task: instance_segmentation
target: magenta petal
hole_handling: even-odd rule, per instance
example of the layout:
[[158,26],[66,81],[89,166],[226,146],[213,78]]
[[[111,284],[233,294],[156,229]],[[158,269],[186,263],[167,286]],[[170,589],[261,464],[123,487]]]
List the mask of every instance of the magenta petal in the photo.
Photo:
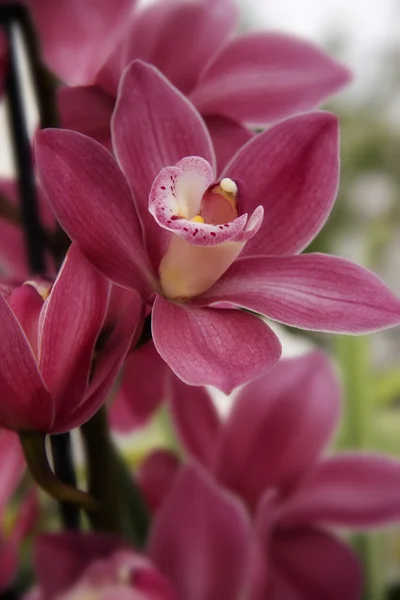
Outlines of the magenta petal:
[[120,85],[118,99],[112,122],[112,134],[114,150],[134,194],[146,239],[146,243],[156,266],[167,245],[170,235],[159,227],[148,210],[148,200],[151,187],[155,178],[164,167],[175,165],[178,161],[187,156],[199,156],[214,165],[214,154],[208,132],[200,116],[184,96],[177,91],[155,68],[135,60],[125,71]]
[[110,410],[111,423],[118,432],[126,432],[135,427],[145,424],[165,397],[165,383],[166,375],[169,369],[156,350],[152,342],[150,342],[130,353],[125,360],[122,381],[114,403]]
[[124,178],[112,157],[100,144],[87,137],[72,131],[50,129],[39,132],[36,138],[36,153],[39,178],[60,223],[86,256],[105,276],[124,287],[144,288],[144,278],[149,277],[147,260],[142,243],[140,227],[132,201],[131,194]]
[[170,493],[165,500],[155,518],[149,544],[150,555],[157,567],[174,584],[180,598],[202,600],[238,600],[243,597],[243,591],[249,572],[250,534],[250,526],[244,509],[235,499],[224,492],[208,479],[202,471],[191,466],[182,469],[176,477]]
[[86,392],[95,344],[105,317],[109,293],[109,284],[88,262],[81,254],[76,246],[72,246],[69,251],[53,287],[50,295],[44,306],[39,339],[39,363],[41,372],[48,388],[56,401],[56,423],[61,412],[71,413],[80,402]]
[[378,526],[400,518],[400,461],[380,455],[350,453],[335,456],[324,460],[317,466],[299,490],[282,509],[280,519],[287,525],[300,525],[321,522],[344,526],[359,527]]
[[50,430],[54,419],[54,407],[52,399],[39,372],[33,352],[25,335],[19,323],[4,298],[0,294],[0,319],[1,325],[0,348],[0,385],[1,391],[0,414],[0,426],[16,430],[38,430],[46,432]]
[[271,255],[283,255],[297,253],[306,247],[321,229],[328,217],[336,197],[339,178],[338,125],[336,116],[326,112],[314,112],[290,118],[256,136],[239,151],[225,168],[223,176],[231,178],[238,182],[241,187],[241,211],[251,213],[259,205],[264,206],[265,216],[263,226],[258,234],[245,248],[244,255],[266,254]]
[[43,299],[33,285],[25,284],[14,290],[8,300],[8,302],[24,331],[28,339],[35,356],[39,355],[37,346],[40,314],[43,306]]
[[111,150],[111,138],[110,123],[115,101],[112,97],[95,86],[90,86],[70,87],[64,86],[59,89],[57,97],[61,120],[62,128],[73,130],[86,135],[94,139],[103,145],[109,150]]
[[301,358],[282,360],[267,374],[242,388],[230,414],[221,436],[216,465],[216,475],[222,483],[246,499],[250,506],[254,508],[260,496],[267,487],[277,489],[282,497],[293,489],[315,464],[328,441],[337,423],[340,403],[340,391],[329,361],[321,352],[313,352]]
[[[278,532],[272,539],[272,564],[271,589],[268,600],[359,600],[361,592],[362,577],[361,568],[353,552],[343,543],[328,534],[318,530],[305,528]],[[278,576],[275,580],[273,571],[278,571]]]
[[240,148],[253,137],[253,133],[245,127],[227,118],[216,115],[205,117],[205,122],[211,135],[215,151],[217,162],[217,173],[220,173],[226,165]]
[[185,385],[180,379],[173,377],[170,386],[170,403],[173,420],[179,436],[187,452],[205,466],[211,467],[213,463],[219,434],[221,427],[220,419],[210,395],[205,388]]
[[55,598],[75,583],[92,561],[102,558],[107,558],[111,555],[125,546],[118,538],[104,534],[68,532],[63,533],[41,534],[35,538],[34,553],[33,557],[35,572],[39,584],[43,591],[44,598]]
[[200,297],[197,302],[203,304],[225,301],[257,312],[277,321],[299,328],[321,331],[352,334],[367,333],[390,327],[400,323],[400,302],[377,276],[368,270],[341,258],[322,254],[305,254],[300,256],[286,257],[251,257],[237,260],[221,279],[209,290]]
[[100,0],[58,0],[54,2],[50,0],[29,0],[29,7],[32,11],[35,22],[38,28],[44,57],[49,67],[60,78],[70,85],[80,85],[90,83],[114,47],[129,22],[129,16],[132,11],[134,1],[130,0]]
[[86,396],[76,409],[68,418],[69,427],[74,428],[79,426],[93,416],[102,405],[116,379],[125,358],[129,350],[138,327],[142,320],[142,302],[139,296],[132,294],[132,299],[122,312],[103,348],[98,351],[95,362],[92,366],[92,376]]
[[186,94],[193,88],[203,68],[225,42],[237,21],[238,12],[234,2],[230,0],[204,0],[193,2],[185,0],[159,1],[137,12],[130,32],[127,53],[130,59],[139,58],[154,65],[179,89]]
[[154,344],[158,352],[180,379],[190,385],[212,385],[229,394],[234,388],[265,373],[276,363],[280,356],[281,348],[279,341],[270,328],[258,318],[237,310],[197,309],[183,305],[174,304],[157,295],[154,305],[152,324]]
[[252,33],[236,39],[227,44],[213,60],[208,64],[190,98],[203,114],[219,114],[241,122],[247,122],[257,125],[262,125],[315,107],[326,97],[342,88],[350,79],[350,72],[335,61],[318,47],[306,41],[280,33]]
[[154,511],[158,509],[169,492],[180,466],[180,462],[177,456],[169,451],[160,449],[152,452],[141,465],[136,475],[136,479],[142,493],[150,509]]
[[12,539],[5,539],[2,533],[0,533],[0,592],[6,592],[7,587],[11,584],[17,572],[19,563],[18,550],[16,542]]

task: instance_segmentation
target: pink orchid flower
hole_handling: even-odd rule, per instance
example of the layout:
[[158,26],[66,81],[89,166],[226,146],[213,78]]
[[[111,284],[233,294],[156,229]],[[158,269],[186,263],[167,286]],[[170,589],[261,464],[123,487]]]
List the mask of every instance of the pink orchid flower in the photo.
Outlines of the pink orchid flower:
[[324,225],[334,202],[338,183],[338,138],[336,117],[326,112],[315,112],[291,118],[256,136],[235,155],[220,180],[213,180],[214,154],[210,139],[198,112],[154,68],[137,61],[126,70],[112,124],[114,149],[120,166],[100,144],[81,134],[65,130],[44,130],[38,133],[36,144],[38,174],[44,190],[61,224],[86,257],[107,277],[120,286],[137,290],[152,311],[152,333],[156,350],[182,380],[193,385],[211,384],[226,392],[266,372],[280,357],[280,343],[270,328],[256,316],[236,309],[241,307],[292,326],[334,332],[361,333],[388,327],[400,322],[400,303],[374,274],[341,258],[319,254],[299,255]]
[[18,508],[18,516],[10,528],[4,526],[7,506],[21,481],[25,471],[25,463],[18,437],[15,433],[2,429],[0,433],[0,462],[1,466],[0,473],[0,592],[4,590],[12,583],[18,568],[18,551],[21,542],[30,531],[37,519],[37,501],[35,492],[29,492]]
[[97,583],[106,587],[113,576],[115,585],[125,583],[124,596],[110,595],[92,592],[95,599],[124,598],[128,600],[216,600],[242,600],[246,598],[256,600],[256,596],[248,596],[247,592],[255,586],[253,571],[253,557],[254,547],[249,518],[237,500],[219,487],[198,467],[194,465],[184,468],[180,471],[165,503],[153,521],[147,550],[147,554],[154,566],[146,559],[128,552],[126,547],[116,540],[93,534],[51,534],[37,537],[34,562],[39,588],[29,600],[76,599],[75,595],[63,595],[67,591],[82,591],[82,586],[96,576]]
[[[265,590],[262,598],[270,600],[343,600],[357,600],[360,592],[360,572],[358,564],[349,549],[328,531],[328,525],[356,529],[384,525],[400,519],[400,461],[379,454],[344,453],[324,457],[324,451],[338,422],[340,391],[328,360],[318,350],[301,358],[282,360],[271,372],[241,389],[226,421],[221,420],[206,390],[202,388],[189,388],[174,376],[170,393],[172,412],[179,436],[189,456],[204,467],[220,485],[234,493],[242,502],[253,519],[254,532],[269,564],[265,571]],[[142,467],[139,478],[153,509],[168,502],[168,489],[174,486],[179,473],[176,457],[160,450],[149,457]],[[164,478],[159,477],[164,469]]]
[[[40,585],[27,595],[26,600],[80,600],[85,597],[94,600],[176,600],[176,596],[167,580],[156,570],[149,560],[116,540],[99,535],[91,534],[86,535],[80,534],[63,533],[58,535],[43,535],[37,539],[35,551],[35,565]],[[49,565],[55,568],[49,569]]]
[[320,49],[309,42],[277,32],[257,32],[238,37],[232,36],[240,19],[237,8],[232,0],[161,0],[147,7],[138,6],[133,15],[128,29],[113,53],[98,74],[94,85],[60,89],[59,101],[63,127],[82,132],[111,148],[109,124],[117,95],[118,83],[123,69],[132,60],[138,58],[156,66],[198,109],[204,117],[214,141],[219,167],[223,167],[233,155],[252,135],[245,125],[262,126],[296,113],[314,108],[325,98],[341,89],[350,79],[349,72]]
[[110,55],[129,24],[129,17],[133,10],[136,0],[84,0],[56,0],[21,0],[31,11],[34,23],[39,33],[41,48],[45,62],[55,75],[69,85],[77,85],[88,84],[95,79],[96,75]]
[[116,376],[128,350],[140,317],[142,305],[137,295],[132,294],[132,299],[113,328],[103,347],[96,346],[107,311],[110,284],[89,264],[76,247],[71,247],[50,292],[48,286],[41,287],[30,282],[0,297],[0,317],[1,327],[0,350],[0,384],[2,392],[2,401],[0,407],[0,422],[3,427],[19,431],[36,430],[48,433],[57,433],[69,430],[82,424],[94,414],[102,404]]

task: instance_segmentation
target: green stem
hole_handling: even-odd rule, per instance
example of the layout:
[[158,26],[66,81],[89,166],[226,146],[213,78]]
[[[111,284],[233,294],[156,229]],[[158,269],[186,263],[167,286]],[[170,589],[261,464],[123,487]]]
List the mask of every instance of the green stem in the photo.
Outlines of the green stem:
[[106,410],[103,406],[81,429],[83,436],[86,453],[90,493],[99,500],[100,505],[99,509],[88,514],[93,529],[97,531],[105,531],[123,536],[137,546],[142,546],[146,539],[149,525],[149,517],[143,500],[131,474],[110,439]]
[[[343,378],[345,400],[341,434],[338,446],[342,449],[368,450],[372,447],[373,401],[372,393],[373,388],[372,367],[370,359],[370,345],[367,337],[337,336],[335,341],[336,355],[341,367]],[[364,566],[364,570],[366,579],[364,596],[365,600],[380,600],[384,598],[384,581],[382,575],[381,557],[378,544],[379,540],[370,534],[358,534],[353,537],[353,545]]]
[[97,503],[94,498],[85,492],[81,491],[60,481],[51,469],[48,460],[45,444],[45,435],[38,432],[25,432],[19,434],[21,444],[29,471],[36,482],[46,493],[59,502],[65,502],[77,505],[84,509],[91,511],[97,508]]

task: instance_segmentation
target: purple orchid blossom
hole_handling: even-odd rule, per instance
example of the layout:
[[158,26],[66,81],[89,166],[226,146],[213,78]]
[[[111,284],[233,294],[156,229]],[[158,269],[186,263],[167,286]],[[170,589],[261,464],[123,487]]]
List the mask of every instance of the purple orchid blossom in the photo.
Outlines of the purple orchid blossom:
[[116,98],[120,76],[124,68],[134,59],[140,59],[157,67],[198,109],[205,119],[213,140],[220,170],[240,147],[254,135],[246,126],[262,126],[299,112],[312,109],[327,97],[341,89],[350,79],[350,72],[313,44],[295,37],[275,32],[257,32],[237,37],[233,36],[240,16],[233,0],[161,0],[147,7],[138,5],[121,39],[95,78],[86,82],[83,87],[60,88],[59,101],[63,127],[87,134],[110,148],[110,121]]
[[112,123],[114,150],[120,164],[96,141],[72,131],[46,130],[39,132],[36,143],[38,176],[59,221],[87,258],[113,283],[138,291],[147,307],[152,309],[152,334],[156,350],[182,380],[193,385],[212,384],[226,392],[268,371],[280,357],[280,343],[270,328],[255,315],[236,309],[241,307],[295,327],[335,332],[366,333],[400,323],[400,303],[374,274],[341,258],[319,254],[298,255],[322,228],[334,203],[339,178],[337,120],[332,114],[320,111],[286,119],[248,142],[233,158],[219,180],[215,178],[213,148],[205,126],[193,106],[155,69],[138,61],[126,69]]
[[[174,376],[169,387],[169,397],[176,430],[189,458],[208,472],[217,484],[240,500],[253,522],[253,533],[261,553],[261,569],[258,580],[262,590],[257,598],[272,600],[323,600],[358,599],[361,585],[360,567],[352,553],[330,530],[333,526],[356,530],[386,525],[400,519],[400,462],[392,457],[369,453],[343,452],[326,456],[326,447],[338,424],[340,412],[340,390],[330,362],[319,350],[300,358],[281,360],[271,372],[241,388],[226,419],[220,418],[207,391],[203,388],[189,388]],[[144,493],[156,515],[155,552],[153,558],[175,585],[185,586],[185,569],[177,569],[178,561],[184,561],[185,552],[190,553],[188,538],[193,539],[197,524],[187,523],[183,534],[178,528],[174,533],[168,529],[166,514],[172,519],[172,498],[177,502],[175,487],[182,467],[174,454],[164,450],[157,450],[147,458],[140,470],[139,479]],[[175,538],[176,548],[167,552],[168,533]],[[164,547],[165,551],[163,564],[158,557]],[[162,519],[163,526],[158,529],[157,518]]]
[[67,431],[84,423],[100,408],[116,376],[128,350],[141,315],[141,302],[137,295],[132,294],[132,298],[114,326],[105,346],[100,351],[93,366],[95,345],[106,316],[109,293],[109,283],[89,264],[76,247],[71,247],[51,290],[49,285],[42,287],[31,281],[14,290],[4,290],[0,298],[0,315],[2,324],[0,374],[2,397],[0,408],[0,426],[17,431],[40,431],[46,433],[56,433]]

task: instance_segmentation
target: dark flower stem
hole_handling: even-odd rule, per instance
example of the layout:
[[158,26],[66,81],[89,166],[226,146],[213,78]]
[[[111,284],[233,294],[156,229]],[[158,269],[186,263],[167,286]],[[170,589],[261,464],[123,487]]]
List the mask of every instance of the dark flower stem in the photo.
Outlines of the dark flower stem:
[[[17,3],[11,3],[0,6],[0,23],[6,35],[8,48],[8,65],[6,77],[6,93],[10,122],[10,133],[15,161],[21,202],[21,218],[25,237],[29,269],[33,275],[46,275],[45,251],[46,239],[40,221],[32,155],[24,107],[22,90],[16,53],[15,36],[16,27],[19,27],[22,32],[33,77],[40,116],[40,127],[59,126],[55,98],[55,88],[50,79],[50,74],[46,78],[47,71],[41,62],[35,33],[27,8]],[[51,442],[55,471],[58,478],[67,485],[75,487],[76,481],[70,447],[70,437],[67,433],[52,437]],[[60,513],[65,527],[71,529],[79,529],[80,519],[79,508],[73,504],[61,500]]]
[[7,22],[2,24],[8,41],[8,65],[6,77],[6,96],[10,122],[10,133],[15,164],[18,176],[18,184],[21,202],[21,213],[25,236],[27,254],[30,270],[33,274],[44,275],[45,271],[44,237],[40,222],[39,216],[31,150],[26,121],[21,86],[19,79],[14,36],[15,32],[13,22]]
[[[71,438],[69,433],[50,436],[53,461],[55,472],[62,481],[69,486],[76,487],[76,479],[73,464],[71,445]],[[80,513],[76,504],[61,501],[59,504],[59,511],[63,522],[66,527],[71,530],[79,530],[81,524]]]
[[91,525],[94,530],[117,534],[129,541],[137,547],[142,547],[147,539],[149,524],[149,514],[132,475],[127,468],[110,438],[106,409],[104,405],[81,429],[85,447],[89,477],[89,493],[100,502],[100,509],[88,512]]

